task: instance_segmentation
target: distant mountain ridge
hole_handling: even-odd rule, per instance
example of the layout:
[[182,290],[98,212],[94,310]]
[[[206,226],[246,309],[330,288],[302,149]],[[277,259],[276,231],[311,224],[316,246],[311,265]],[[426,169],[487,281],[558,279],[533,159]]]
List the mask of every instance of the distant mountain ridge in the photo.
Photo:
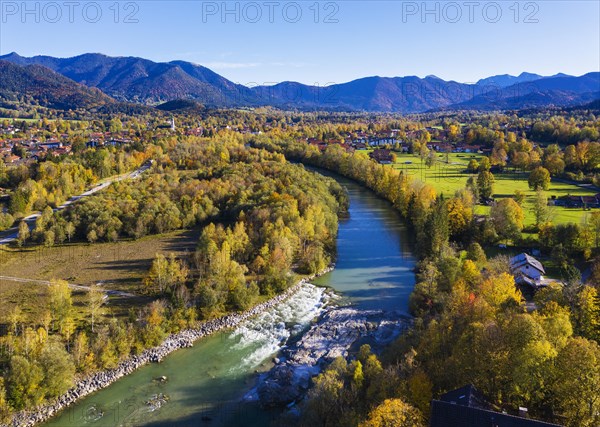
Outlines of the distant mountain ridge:
[[484,92],[467,101],[458,104],[450,105],[450,109],[476,109],[487,110],[491,104],[497,109],[517,109],[550,106],[571,106],[584,104],[600,98],[600,72],[594,72],[577,77],[562,75],[547,77],[523,83],[519,83],[506,87],[499,91]]
[[476,83],[479,86],[487,86],[508,87],[520,83],[524,83],[537,80],[543,78],[543,76],[536,74],[523,72],[518,76],[514,76],[506,74],[493,76],[487,78],[481,79]]
[[358,79],[347,83],[330,85],[326,87],[309,86],[294,82],[286,82],[268,87],[259,87],[254,89],[270,94],[269,99],[273,99],[281,106],[294,107],[307,109],[320,107],[328,109],[408,113],[425,111],[445,107],[468,100],[472,97],[471,86],[455,82],[447,82],[436,77],[427,77],[422,79],[415,76],[389,78],[376,76]]
[[117,100],[148,104],[156,104],[177,100],[192,100],[208,107],[243,107],[272,106],[286,109],[356,111],[414,113],[450,109],[478,109],[482,110],[511,109],[536,106],[570,106],[592,101],[600,96],[600,73],[596,72],[577,77],[561,75],[546,77],[530,73],[523,73],[518,76],[502,75],[488,77],[472,84],[444,80],[432,75],[422,78],[414,76],[398,77],[367,77],[340,84],[320,87],[293,82],[284,82],[271,86],[247,87],[233,82],[205,67],[183,61],[160,63],[137,57],[111,57],[101,54],[89,53],[70,58],[57,58],[48,56],[22,57],[14,52],[0,58],[21,66],[41,65],[83,85],[98,89]]
[[88,87],[77,83],[41,65],[19,66],[7,61],[0,60],[0,100],[9,103],[21,103],[39,105],[45,107],[64,110],[83,108],[89,109],[114,104],[114,100],[97,89]]
[[[1,59],[20,65],[38,64],[47,67],[79,83],[99,89],[116,99],[123,101],[155,103],[177,99],[196,99],[209,103],[213,101],[217,104],[223,103],[220,99],[229,91],[247,91],[247,88],[235,84],[204,67],[177,61],[173,63],[156,63],[147,59],[131,57],[110,57],[100,54],[85,54],[65,59],[43,56],[28,58],[22,57],[15,53],[0,57]],[[186,72],[180,65],[184,65]]]

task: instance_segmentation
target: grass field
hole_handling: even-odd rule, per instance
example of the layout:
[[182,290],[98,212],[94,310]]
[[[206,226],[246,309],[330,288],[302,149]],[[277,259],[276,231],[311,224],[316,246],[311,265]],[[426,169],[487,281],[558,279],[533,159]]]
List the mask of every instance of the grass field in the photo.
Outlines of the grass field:
[[[14,121],[19,122],[36,123],[40,121],[42,119],[34,119],[22,118],[4,117],[0,116],[0,121],[7,120],[11,123]],[[47,119],[50,121],[54,121],[56,119]],[[0,113],[1,115],[1,110]]]
[[[397,153],[396,163],[392,166],[408,175],[416,178],[433,186],[438,192],[450,197],[459,189],[464,187],[469,177],[474,176],[466,172],[466,167],[470,159],[480,159],[482,155],[466,153],[448,153],[448,163],[446,163],[446,154],[438,154],[438,162],[430,168],[417,156],[411,154]],[[536,193],[528,187],[528,173],[510,172],[495,175],[494,198],[513,197],[517,189],[525,194],[525,200],[523,204],[523,208],[525,215],[525,225],[534,224],[535,218],[531,210]],[[582,209],[578,209],[559,207],[552,207],[552,222],[557,224],[570,222],[581,223],[589,212]],[[552,181],[547,193],[548,197],[554,196],[558,197],[566,195],[593,195],[597,192],[569,184]],[[478,213],[488,213],[490,207],[478,206]]]
[[[8,249],[0,246],[0,275],[30,279],[50,280],[55,279],[62,279],[75,284],[88,285],[101,282],[105,289],[118,290],[139,294],[139,286],[143,277],[149,269],[153,259],[157,253],[167,254],[173,252],[180,257],[195,250],[199,233],[198,229],[170,233],[158,236],[150,236],[134,241],[124,241],[113,243],[98,243],[91,245],[81,243],[47,248]],[[46,295],[46,286],[0,280],[0,319],[5,319],[5,315],[18,303],[24,311],[34,311],[38,301]],[[117,315],[125,314],[129,307],[146,303],[149,299],[145,297],[128,298],[111,296],[110,303],[115,309]],[[82,302],[84,297],[84,292],[74,292],[74,302],[76,306]]]

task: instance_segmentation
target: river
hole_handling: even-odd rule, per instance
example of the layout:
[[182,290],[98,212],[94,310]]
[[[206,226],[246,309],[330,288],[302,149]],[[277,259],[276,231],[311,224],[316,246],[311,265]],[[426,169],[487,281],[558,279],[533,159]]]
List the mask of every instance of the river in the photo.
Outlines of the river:
[[408,298],[413,288],[415,260],[412,254],[406,230],[399,216],[389,204],[358,184],[338,176],[333,177],[348,189],[350,199],[349,218],[340,221],[337,245],[338,255],[335,270],[313,281],[318,286],[306,285],[296,294],[273,310],[251,319],[233,331],[228,331],[199,340],[193,348],[176,351],[159,364],[148,365],[72,406],[46,424],[48,426],[72,427],[153,426],[268,426],[270,419],[277,416],[276,412],[262,411],[255,402],[248,402],[243,398],[256,383],[257,371],[268,370],[272,358],[286,341],[301,334],[325,308],[329,298],[323,287],[330,287],[346,301],[364,309],[407,310]]

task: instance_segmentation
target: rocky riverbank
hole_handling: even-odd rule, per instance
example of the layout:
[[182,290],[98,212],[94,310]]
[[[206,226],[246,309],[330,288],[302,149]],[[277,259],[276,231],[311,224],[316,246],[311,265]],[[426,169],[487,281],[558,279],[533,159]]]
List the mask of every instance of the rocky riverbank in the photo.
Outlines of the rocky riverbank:
[[304,396],[310,385],[311,378],[319,373],[322,368],[338,357],[348,358],[350,351],[367,342],[376,352],[389,344],[403,332],[410,323],[409,318],[396,312],[370,311],[359,310],[347,307],[333,309],[325,313],[317,323],[294,345],[284,350],[280,356],[275,359],[275,366],[259,380],[259,384],[256,390],[258,398],[263,406],[270,407],[287,405],[299,400]]
[[146,350],[139,355],[132,356],[113,369],[96,373],[80,381],[71,389],[51,402],[39,407],[32,411],[22,411],[13,415],[10,422],[1,427],[30,427],[48,420],[64,409],[78,400],[94,392],[104,388],[121,378],[133,372],[140,367],[152,362],[159,362],[169,354],[179,349],[191,347],[195,341],[218,331],[235,327],[246,320],[260,313],[271,309],[294,294],[307,282],[332,270],[333,266],[317,274],[303,279],[283,293],[245,312],[229,315],[203,323],[198,328],[185,330],[171,335],[159,346]]

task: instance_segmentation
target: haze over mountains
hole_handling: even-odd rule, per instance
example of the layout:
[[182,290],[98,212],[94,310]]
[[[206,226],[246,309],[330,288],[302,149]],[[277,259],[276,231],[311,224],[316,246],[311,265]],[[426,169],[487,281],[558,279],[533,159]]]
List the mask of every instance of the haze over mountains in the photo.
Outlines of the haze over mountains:
[[[514,76],[506,74],[493,76],[487,78],[481,79],[477,82],[477,85],[482,86],[489,86],[491,85],[501,87],[507,87],[519,83],[524,83],[540,79],[544,77],[540,75],[531,73],[523,72],[518,76]],[[553,76],[556,77],[565,76],[564,74]]]
[[[254,107],[267,105],[286,109],[415,113],[435,110],[460,109],[497,110],[553,106],[572,106],[586,103],[600,98],[600,72],[593,72],[577,77],[560,74],[548,77],[527,73],[518,76],[502,75],[489,77],[472,84],[447,81],[434,76],[420,77],[367,77],[345,83],[319,87],[293,82],[285,82],[272,86],[249,87],[235,83],[202,66],[182,61],[159,63],[136,57],[110,57],[100,54],[86,54],[70,58],[57,58],[46,56],[24,57],[13,53],[0,57],[0,98],[24,91],[34,98],[35,93],[42,98],[40,104],[66,109],[74,107],[81,101],[80,108],[86,108],[86,104],[94,105],[122,101],[149,104],[156,104],[176,100],[192,100],[210,107]],[[36,76],[34,88],[26,82],[32,74]],[[45,84],[49,86],[50,98],[43,96]],[[60,103],[61,92],[70,101]],[[18,66],[7,67],[7,61]]]

